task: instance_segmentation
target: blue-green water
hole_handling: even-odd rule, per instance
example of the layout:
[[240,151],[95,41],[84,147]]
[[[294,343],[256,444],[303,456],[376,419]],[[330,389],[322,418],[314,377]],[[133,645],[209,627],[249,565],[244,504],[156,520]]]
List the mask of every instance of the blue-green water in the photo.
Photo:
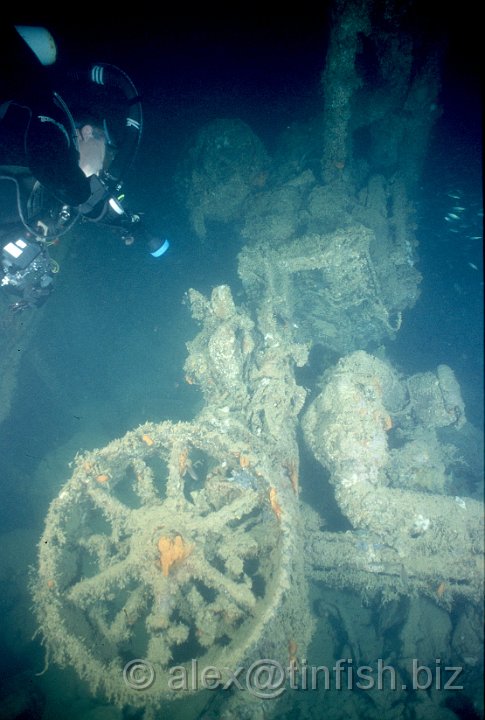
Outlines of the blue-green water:
[[[218,283],[230,284],[237,303],[244,299],[237,275],[237,254],[242,244],[235,232],[218,229],[207,245],[199,243],[176,196],[172,177],[192,135],[204,122],[221,117],[237,117],[247,122],[272,151],[277,138],[290,124],[311,119],[320,103],[319,78],[324,59],[327,27],[308,18],[274,21],[247,19],[240,25],[194,18],[188,28],[181,20],[170,27],[152,29],[148,20],[116,26],[108,33],[95,33],[88,47],[81,28],[53,26],[75,58],[119,63],[134,79],[144,100],[145,135],[135,167],[124,185],[131,206],[142,209],[172,244],[168,253],[158,261],[91,225],[74,231],[79,239],[63,264],[57,286],[21,365],[12,410],[1,429],[0,454],[2,479],[0,593],[2,655],[0,693],[0,718],[31,720],[139,718],[141,714],[127,709],[123,716],[91,696],[72,672],[53,668],[39,677],[44,661],[43,648],[32,637],[36,628],[27,585],[28,568],[36,563],[36,547],[49,504],[70,474],[68,464],[79,450],[100,447],[146,420],[184,420],[193,417],[203,402],[196,389],[184,381],[185,344],[198,332],[183,298],[191,286],[207,295]],[[472,33],[467,50],[452,45],[445,71],[442,117],[435,127],[424,166],[417,202],[418,267],[423,276],[421,296],[415,308],[406,312],[401,331],[387,349],[392,361],[406,374],[433,369],[442,362],[453,368],[462,389],[469,421],[483,429],[483,305],[481,124]],[[310,664],[322,664],[330,633],[343,658],[351,645],[338,610],[354,616],[363,657],[371,656],[375,633],[384,632],[388,658],[399,651],[397,627],[407,608],[397,608],[395,621],[379,622],[372,607],[363,607],[360,601],[314,583],[310,599],[318,626],[307,658]],[[464,690],[443,697],[434,695],[436,717],[469,719],[481,716],[474,703],[480,695],[482,665],[466,672]],[[322,472],[302,449],[302,500],[311,503],[337,530],[342,520],[331,499],[317,488]],[[300,691],[290,690],[279,716],[291,720],[327,717],[328,699],[324,691]],[[331,703],[333,719],[375,717],[376,710],[364,692],[353,691],[352,713]],[[420,692],[410,695],[396,716],[392,698],[382,708],[382,717],[420,718]],[[304,373],[305,384],[312,385],[323,368],[317,362]],[[437,619],[436,637],[443,640],[447,629],[440,635],[441,614]],[[187,707],[187,717],[197,718],[195,709]],[[450,223],[444,218],[451,212],[458,217]],[[200,717],[213,718],[210,709]]]

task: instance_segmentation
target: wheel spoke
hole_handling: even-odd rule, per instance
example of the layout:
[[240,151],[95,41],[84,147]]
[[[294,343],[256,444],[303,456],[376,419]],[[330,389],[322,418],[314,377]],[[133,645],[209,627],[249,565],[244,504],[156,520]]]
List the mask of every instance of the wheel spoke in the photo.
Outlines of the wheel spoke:
[[198,558],[196,566],[191,567],[193,577],[199,579],[207,587],[218,592],[231,597],[239,605],[248,609],[254,607],[255,603],[255,597],[248,583],[238,583],[232,580],[215,568],[206,560]]
[[67,593],[67,597],[80,608],[85,608],[94,603],[104,598],[107,593],[114,587],[121,588],[125,587],[134,572],[134,567],[128,558],[97,572],[97,574],[89,578],[84,578],[73,585]]
[[242,494],[227,505],[220,509],[212,513],[203,521],[207,528],[215,532],[219,532],[231,522],[243,520],[244,516],[249,514],[257,506],[259,498],[257,493],[252,490],[245,490]]

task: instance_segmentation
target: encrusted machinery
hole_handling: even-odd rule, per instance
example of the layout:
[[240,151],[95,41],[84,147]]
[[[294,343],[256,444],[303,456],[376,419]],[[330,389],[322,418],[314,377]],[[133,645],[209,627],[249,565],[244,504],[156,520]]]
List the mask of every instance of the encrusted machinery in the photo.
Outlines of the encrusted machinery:
[[[355,589],[368,600],[390,601],[403,596],[425,596],[449,610],[456,599],[478,605],[482,596],[483,520],[480,502],[450,492],[450,472],[457,461],[452,441],[467,425],[459,386],[450,367],[441,364],[436,371],[403,378],[385,361],[362,351],[351,352],[323,374],[320,393],[302,412],[306,391],[295,383],[294,366],[304,362],[307,347],[293,343],[287,328],[274,315],[271,304],[262,302],[256,321],[235,304],[228,286],[218,286],[208,298],[193,290],[189,294],[193,315],[202,325],[199,335],[188,344],[187,379],[201,386],[206,406],[191,423],[146,423],[105,447],[75,457],[73,473],[51,505],[39,547],[39,566],[32,580],[33,598],[49,661],[73,667],[93,692],[99,692],[118,706],[144,707],[146,719],[154,717],[159,707],[187,696],[174,679],[174,669],[188,677],[210,666],[233,669],[266,657],[286,666],[305,655],[315,627],[308,605],[308,579],[322,581],[328,587]],[[347,532],[322,531],[320,518],[300,502],[296,435],[298,419],[309,448],[326,469],[341,511],[351,525]],[[236,693],[210,701],[224,703],[224,718],[265,717],[269,704],[263,709],[250,694]],[[138,657],[154,671],[142,693],[124,675],[124,667]],[[198,676],[188,689],[204,704],[203,683]],[[438,431],[449,430],[446,443]]]
[[[207,404],[192,423],[147,423],[104,447],[75,457],[73,474],[50,507],[39,549],[39,566],[31,584],[39,623],[49,657],[62,666],[72,666],[93,692],[99,691],[119,706],[141,706],[154,713],[161,703],[188,696],[171,682],[174,665],[191,676],[194,659],[201,673],[208,666],[229,670],[265,657],[279,662],[286,669],[296,652],[304,654],[313,632],[304,571],[298,476],[298,450],[295,438],[297,417],[306,392],[295,384],[291,366],[306,359],[306,348],[284,343],[272,316],[261,315],[259,328],[242,309],[236,307],[228,286],[215,287],[209,299],[194,291],[189,292],[193,316],[203,325],[198,336],[188,344],[187,379],[200,385]],[[123,679],[124,665],[134,658],[141,658],[153,668],[153,676],[142,694]],[[240,694],[233,697],[234,717],[253,699]],[[205,689],[197,679],[191,690]]]
[[262,142],[247,124],[238,119],[215,119],[199,130],[187,155],[187,159],[181,166],[178,173],[177,181],[182,201],[188,211],[191,224],[197,236],[203,241],[207,235],[207,223],[232,221],[240,212],[244,202],[253,189],[258,187],[265,182],[269,158]]
[[329,472],[337,503],[353,528],[346,533],[325,533],[308,537],[309,560],[317,576],[338,587],[348,583],[370,594],[381,591],[385,600],[417,591],[436,600],[436,590],[441,583],[447,594],[440,591],[438,599],[449,608],[454,598],[466,598],[478,604],[483,596],[483,508],[480,501],[452,494],[450,486],[453,463],[465,461],[457,457],[455,445],[440,440],[437,430],[445,426],[452,431],[447,437],[453,440],[453,431],[458,437],[466,422],[460,389],[453,372],[448,366],[440,365],[436,371],[401,379],[388,362],[358,350],[343,358],[324,374],[322,391],[309,406],[301,420],[305,439],[315,456]]
[[[52,503],[39,546],[39,566],[32,585],[37,616],[49,657],[62,666],[72,666],[93,692],[98,691],[119,706],[133,705],[155,710],[161,702],[188,696],[172,683],[171,667],[185,668],[194,691],[205,688],[199,677],[193,682],[193,664],[196,659],[200,674],[207,666],[230,670],[255,658],[271,657],[287,665],[289,640],[304,648],[310,639],[312,624],[304,608],[304,599],[296,592],[304,578],[299,545],[298,498],[284,469],[272,462],[261,443],[233,425],[222,432],[202,423],[173,423],[145,424],[102,449],[76,456],[73,474]],[[125,663],[140,657],[154,670],[142,693],[123,677]]]
[[[301,237],[276,248],[261,243],[245,247],[239,255],[239,274],[249,298],[258,306],[263,301],[272,305],[272,311],[281,324],[287,325],[290,333],[301,341],[320,344],[342,354],[367,345],[372,340],[379,341],[386,337],[395,337],[400,327],[404,302],[401,295],[394,295],[389,286],[389,278],[395,275],[396,258],[381,260],[378,265],[371,255],[371,246],[375,244],[375,232],[364,225],[355,224],[342,230],[322,235],[314,234]],[[409,270],[404,248],[400,264]],[[385,283],[380,282],[386,276]]]
[[298,464],[298,449],[296,438],[298,416],[305,402],[306,390],[296,383],[294,369],[305,364],[308,357],[308,346],[293,342],[287,327],[281,324],[275,315],[272,302],[260,302],[256,322],[246,310],[235,305],[229,285],[214,287],[209,299],[193,289],[188,294],[193,317],[203,325],[195,339],[186,344],[190,352],[185,364],[186,378],[189,383],[196,383],[204,393],[205,407],[202,413],[210,422],[224,431],[226,427],[237,420],[243,430],[265,440],[267,449],[271,448],[277,463],[285,466],[297,486]]

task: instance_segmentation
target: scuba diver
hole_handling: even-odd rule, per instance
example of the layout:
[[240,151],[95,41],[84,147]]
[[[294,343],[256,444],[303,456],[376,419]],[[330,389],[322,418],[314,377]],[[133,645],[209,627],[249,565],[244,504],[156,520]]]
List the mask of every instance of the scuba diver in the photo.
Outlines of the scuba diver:
[[17,297],[10,307],[14,311],[41,305],[53,290],[57,264],[49,255],[49,246],[79,222],[94,222],[117,230],[127,245],[139,241],[154,258],[161,257],[170,244],[148,230],[140,214],[124,208],[121,193],[124,176],[134,160],[141,138],[143,122],[141,100],[130,78],[115,65],[97,63],[84,72],[75,74],[73,80],[112,93],[121,103],[123,117],[118,119],[116,136],[115,122],[87,116],[76,120],[60,94],[51,87],[46,67],[55,61],[57,52],[52,36],[43,28],[23,26],[3,27],[0,32],[0,51],[2,55],[0,81],[0,285]]

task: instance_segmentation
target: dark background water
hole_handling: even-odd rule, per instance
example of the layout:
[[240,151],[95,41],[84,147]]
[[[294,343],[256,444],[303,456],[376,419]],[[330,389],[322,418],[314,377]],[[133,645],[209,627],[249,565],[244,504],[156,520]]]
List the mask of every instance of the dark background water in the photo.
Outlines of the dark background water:
[[[184,382],[185,343],[198,331],[183,300],[189,286],[206,293],[216,284],[227,283],[238,291],[236,268],[237,241],[230,238],[206,248],[195,238],[176,199],[172,179],[191,135],[207,121],[221,117],[237,117],[247,122],[271,150],[275,139],[288,125],[313,117],[320,110],[320,75],[324,62],[328,27],[325,9],[320,17],[308,9],[290,15],[232,10],[232,15],[200,9],[194,15],[156,18],[149,12],[108,19],[78,6],[78,19],[67,22],[57,13],[39,12],[15,21],[46,25],[56,38],[61,64],[108,62],[119,65],[132,77],[144,100],[145,136],[132,174],[124,186],[131,206],[144,211],[152,224],[171,241],[170,251],[158,262],[92,227],[82,230],[82,240],[63,266],[56,292],[49,300],[39,331],[21,366],[19,386],[9,420],[3,425],[0,444],[3,469],[0,526],[4,533],[21,528],[33,529],[33,544],[27,561],[35,561],[35,545],[49,501],[68,475],[68,462],[79,449],[102,446],[145,420],[190,418],[201,402],[196,390]],[[433,370],[442,362],[452,366],[460,383],[470,420],[481,429],[483,422],[483,281],[482,240],[471,239],[482,234],[481,104],[478,23],[466,6],[425,17],[432,29],[447,32],[449,44],[443,71],[442,116],[434,130],[421,181],[418,203],[419,268],[423,275],[422,294],[415,308],[405,313],[401,332],[387,350],[404,373]],[[454,234],[444,217],[456,204],[464,208]],[[4,667],[13,673],[26,657],[9,658]],[[39,652],[33,659],[42,666]]]
[[[483,426],[483,203],[481,102],[479,93],[468,94],[462,85],[445,82],[443,96],[443,115],[434,130],[423,174],[420,192],[417,199],[417,228],[419,268],[423,276],[420,298],[415,308],[406,315],[391,354],[410,372],[432,369],[441,362],[452,367],[462,388],[468,419],[479,427]],[[446,221],[449,213],[458,214],[459,220]],[[453,212],[457,206],[464,209]]]

